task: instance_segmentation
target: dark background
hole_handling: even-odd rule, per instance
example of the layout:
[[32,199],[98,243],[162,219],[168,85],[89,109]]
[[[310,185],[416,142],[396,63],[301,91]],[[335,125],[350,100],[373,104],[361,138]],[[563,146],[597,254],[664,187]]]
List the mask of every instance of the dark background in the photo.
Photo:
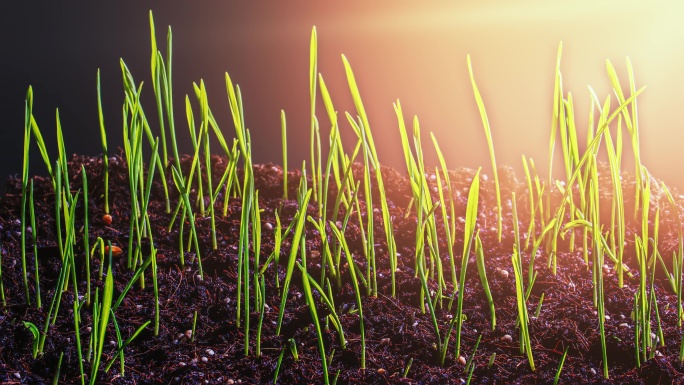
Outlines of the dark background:
[[[403,169],[404,162],[392,103],[400,98],[409,129],[414,113],[420,117],[428,165],[437,165],[427,133],[434,132],[450,166],[484,167],[484,173],[491,173],[487,147],[466,67],[466,54],[471,54],[476,78],[489,113],[498,163],[520,168],[522,154],[534,158],[541,174],[546,176],[554,70],[558,42],[564,41],[563,68],[565,91],[573,91],[581,137],[585,135],[589,104],[588,84],[592,85],[601,100],[611,93],[605,70],[605,59],[613,61],[626,88],[625,56],[632,58],[639,86],[649,85],[639,104],[643,161],[656,176],[677,187],[683,185],[679,170],[684,162],[681,128],[682,51],[681,4],[664,0],[645,4],[635,1],[581,1],[570,4],[543,1],[421,2],[377,1],[314,2],[175,1],[65,2],[13,2],[0,16],[0,180],[21,172],[24,101],[28,85],[34,86],[34,112],[52,159],[56,159],[55,111],[58,107],[68,153],[101,154],[96,93],[96,72],[101,69],[104,113],[111,153],[122,143],[121,110],[123,95],[119,58],[123,58],[139,84],[143,80],[143,105],[154,131],[157,127],[150,72],[149,9],[154,12],[159,50],[166,51],[166,26],[173,27],[173,69],[176,125],[182,152],[190,151],[183,97],[192,93],[192,83],[205,79],[212,109],[227,138],[234,137],[223,76],[227,70],[243,92],[246,123],[252,133],[255,162],[281,162],[280,109],[287,113],[290,168],[299,167],[308,156],[309,114],[308,86],[309,40],[313,24],[318,27],[319,67],[332,94],[346,144],[355,140],[343,112],[353,111],[340,54],[345,53],[354,70],[377,143],[381,162]],[[31,145],[31,174],[45,172],[37,148]],[[322,133],[326,136],[330,125],[322,109],[318,112]],[[625,167],[630,168],[631,148],[625,143]]]

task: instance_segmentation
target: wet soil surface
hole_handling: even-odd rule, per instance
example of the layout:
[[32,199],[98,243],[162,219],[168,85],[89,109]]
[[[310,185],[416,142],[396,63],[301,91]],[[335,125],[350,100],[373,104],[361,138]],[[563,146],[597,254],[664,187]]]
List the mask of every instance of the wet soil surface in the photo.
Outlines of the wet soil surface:
[[[489,307],[472,254],[465,284],[460,358],[455,356],[455,333],[452,333],[444,367],[439,365],[432,319],[420,310],[420,282],[414,271],[416,222],[408,179],[396,170],[382,168],[388,204],[393,217],[398,250],[395,298],[391,294],[390,266],[380,212],[375,212],[378,295],[362,295],[366,342],[366,370],[361,369],[361,339],[354,290],[350,284],[348,266],[342,267],[346,283],[332,292],[348,345],[344,350],[331,323],[323,335],[331,379],[338,373],[337,384],[462,384],[469,378],[464,366],[482,336],[473,358],[472,384],[552,384],[563,353],[568,348],[559,383],[684,384],[684,367],[678,358],[682,333],[677,324],[677,297],[659,264],[653,288],[664,337],[651,358],[637,366],[634,347],[635,327],[632,314],[639,277],[634,251],[635,235],[641,234],[641,213],[634,214],[634,177],[624,174],[623,181],[627,222],[625,260],[634,277],[625,276],[624,288],[619,288],[612,261],[605,268],[605,327],[610,379],[604,380],[598,317],[593,303],[592,266],[584,262],[581,231],[577,230],[573,251],[568,236],[559,242],[556,275],[546,266],[549,255],[543,246],[536,257],[535,269],[538,275],[526,305],[532,317],[544,295],[538,316],[530,319],[531,344],[536,368],[533,372],[520,350],[514,273],[511,258],[513,248],[512,203],[515,198],[522,233],[529,225],[529,199],[526,183],[521,183],[509,169],[501,169],[504,232],[500,242],[496,234],[497,211],[493,178],[482,178],[478,223],[496,314],[496,329],[492,329]],[[255,293],[251,290],[249,353],[245,355],[244,318],[238,325],[238,241],[241,213],[241,199],[231,197],[226,208],[222,192],[216,201],[217,249],[212,248],[210,219],[197,216],[196,223],[205,278],[200,280],[195,251],[185,254],[185,267],[180,266],[178,219],[168,232],[172,214],[166,212],[162,183],[155,177],[148,214],[157,251],[161,324],[156,337],[150,324],[124,349],[125,373],[117,360],[108,372],[99,371],[97,384],[272,384],[280,353],[284,350],[277,380],[278,384],[321,384],[323,377],[314,324],[303,291],[301,273],[295,268],[280,335],[275,334],[281,294],[276,284],[276,269],[282,289],[292,234],[285,234],[279,266],[267,268],[260,357],[256,357],[256,335],[260,312],[253,307]],[[53,384],[60,354],[64,356],[58,378],[63,385],[80,383],[73,317],[73,287],[64,292],[56,320],[49,328],[43,355],[31,357],[32,335],[21,321],[32,322],[42,330],[57,284],[61,263],[55,232],[54,193],[49,179],[35,177],[36,233],[43,307],[36,309],[32,241],[27,240],[28,281],[33,305],[27,305],[23,285],[20,246],[21,181],[9,179],[5,196],[0,199],[2,278],[7,303],[0,310],[0,384]],[[80,166],[84,165],[88,178],[89,245],[99,237],[126,251],[129,243],[130,200],[126,168],[122,157],[113,157],[110,166],[111,225],[103,221],[103,169],[101,159],[74,156],[70,162],[71,190],[81,189]],[[289,172],[289,200],[283,200],[283,169],[270,163],[253,167],[262,223],[261,264],[273,252],[276,209],[285,227],[297,212],[296,190],[302,175],[298,170]],[[149,268],[145,274],[145,288],[135,283],[114,314],[123,340],[154,316],[154,296]],[[660,234],[657,245],[665,265],[672,271],[672,255],[676,250],[680,220],[655,180],[651,181],[651,235],[656,210],[660,208]],[[449,174],[458,217],[463,218],[474,170],[458,169]],[[321,239],[310,223],[306,227],[307,270],[314,277],[320,277]],[[366,272],[358,214],[353,213],[345,234],[359,269]],[[126,265],[126,253],[112,263],[115,300],[134,274]],[[93,306],[83,305],[79,333],[85,360],[91,335]],[[453,291],[443,224],[438,219],[439,246],[448,294]],[[116,352],[116,335],[111,320],[106,332],[102,363],[110,362]],[[454,310],[448,311],[448,298],[436,310],[441,336],[445,336]],[[464,221],[456,220],[455,265],[460,273]],[[91,257],[92,287],[102,290],[105,281],[97,276],[101,261]],[[213,162],[214,187],[226,166],[225,159],[214,157]],[[169,170],[167,174],[172,210],[179,197]],[[76,255],[82,262],[86,259],[81,230],[76,236]],[[86,286],[83,264],[78,267],[78,294],[83,296]],[[328,312],[315,291],[318,315],[323,326]],[[83,228],[83,199],[76,208],[77,229]],[[555,208],[561,196],[556,187],[546,187]],[[523,274],[526,278],[531,247],[523,250]],[[197,313],[194,341],[184,337]],[[438,199],[436,179],[429,177],[434,202]],[[299,358],[295,360],[287,344],[295,340]],[[603,193],[600,205],[610,208],[611,196]],[[602,170],[602,186],[610,186],[609,172]],[[307,211],[314,219],[319,216],[313,200]],[[362,167],[354,165],[356,180],[363,180]],[[610,224],[610,210],[606,210],[602,223]],[[657,329],[655,308],[651,316],[654,333]],[[85,361],[84,372],[89,374],[92,361]],[[184,227],[186,246],[190,227],[188,222]],[[361,215],[365,227],[366,211],[362,204]],[[683,199],[673,192],[680,209]],[[535,233],[543,231],[537,221]],[[373,197],[379,208],[380,196]]]

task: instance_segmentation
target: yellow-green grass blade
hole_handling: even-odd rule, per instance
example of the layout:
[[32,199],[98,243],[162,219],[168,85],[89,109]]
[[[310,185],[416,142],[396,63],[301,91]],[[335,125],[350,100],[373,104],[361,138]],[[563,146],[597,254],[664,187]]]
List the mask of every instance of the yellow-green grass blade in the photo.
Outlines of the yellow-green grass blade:
[[282,148],[283,170],[283,199],[288,200],[288,167],[287,144],[287,128],[285,111],[281,109],[281,115],[280,113],[281,121],[281,138]]
[[358,310],[361,339],[362,348],[361,346],[361,369],[366,369],[366,357],[365,334],[365,325],[362,308],[362,302],[359,285],[358,284],[359,279],[354,268],[356,265],[354,261],[345,237],[343,233],[338,229],[334,223],[330,223],[330,227],[338,241],[342,246],[349,267],[349,271],[351,278],[351,282],[354,288]]
[[484,252],[481,239],[478,232],[475,236],[475,250],[478,270],[483,288],[490,310],[492,330],[495,330],[496,326],[496,316],[494,302],[489,285],[486,272],[485,265],[484,256]]
[[296,260],[297,253],[299,252],[300,240],[303,235],[304,226],[306,217],[306,210],[312,193],[312,189],[307,189],[306,194],[303,199],[296,215],[296,221],[295,230],[291,244],[292,246],[290,250],[287,267],[285,280],[283,283],[281,301],[276,328],[276,335],[280,335],[281,326],[287,301],[287,297],[289,293],[289,288]]
[[[622,262],[624,250],[625,233],[626,229],[624,211],[624,204],[622,190],[622,183],[620,175],[620,166],[618,157],[614,148],[610,130],[605,130],[606,145],[608,154],[608,158],[611,171],[611,178],[613,185],[613,200],[616,210],[616,222],[611,232],[613,234],[617,233],[617,239],[614,243],[616,247],[615,251],[618,257],[619,262],[617,266],[618,282],[619,287],[623,287],[623,269]],[[617,131],[620,132],[619,126]]]
[[[299,268],[302,274],[302,279],[304,295],[312,318],[317,336],[316,340],[321,360],[323,379],[323,384],[328,385],[329,383],[328,366],[324,343],[323,342],[323,331],[321,327],[310,283],[306,267],[298,263]],[[358,311],[362,311],[360,307]]]
[[[589,158],[593,155],[595,150],[598,146],[605,130],[609,127],[610,123],[620,114],[623,109],[647,88],[643,87],[634,93],[612,112],[599,127],[594,136],[587,146],[588,151],[581,158],[567,185],[571,186],[579,175],[582,168]],[[565,210],[565,205],[561,205],[556,209],[555,217],[560,218]],[[554,231],[554,240],[560,232],[560,224],[559,222]],[[561,201],[565,201],[571,190],[567,188]],[[555,263],[553,273],[556,274]],[[555,259],[555,248],[553,258]]]
[[466,272],[468,264],[472,242],[473,241],[475,229],[477,225],[477,217],[479,200],[480,186],[480,179],[479,175],[481,169],[478,169],[473,178],[468,195],[464,228],[464,243],[461,267],[456,317],[456,345],[455,356],[460,357],[460,349],[462,325],[463,321],[463,306]]
[[532,351],[528,326],[528,316],[527,309],[524,297],[524,292],[522,278],[522,272],[520,266],[520,257],[514,250],[512,257],[512,264],[514,272],[517,304],[518,316],[520,320],[521,336],[521,349],[522,347],[527,355],[531,371],[535,371],[535,366]]
[[26,98],[26,103],[27,107],[30,112],[30,124],[33,136],[35,139],[42,157],[45,165],[52,180],[54,189],[55,183],[55,176],[52,167],[52,163],[50,159],[40,130],[34,116],[32,112],[33,106],[33,91],[31,86],[28,87]]
[[100,132],[103,155],[104,179],[104,195],[105,213],[110,213],[109,202],[109,161],[107,143],[107,138],[103,115],[101,90],[100,71],[98,68],[97,75],[97,84],[98,106],[98,113]]
[[167,165],[168,160],[164,122],[162,86],[161,81],[161,66],[157,64],[160,59],[161,55],[157,48],[156,33],[152,11],[150,10],[149,15],[151,50],[150,66],[151,70],[151,75],[153,88],[159,120],[160,132],[162,143],[162,155],[164,165]]
[[320,159],[316,159],[315,133],[316,129],[316,119],[315,115],[316,111],[316,103],[317,67],[317,34],[315,25],[312,29],[310,41],[309,64],[309,80],[310,102],[310,162],[312,173],[312,185],[314,193],[314,200],[318,202],[321,197],[319,196],[317,187],[320,182],[316,167]]
[[562,77],[560,69],[562,54],[562,41],[561,41],[558,48],[556,62],[556,66],[554,80],[553,103],[551,130],[549,150],[549,174],[548,179],[550,184],[552,181],[552,171],[555,145],[558,125],[563,96],[562,85]]
[[484,129],[488,145],[494,178],[495,184],[497,204],[497,213],[498,217],[497,221],[498,237],[499,242],[501,241],[502,233],[502,220],[503,222],[500,188],[494,149],[493,144],[490,126],[485,107],[474,77],[471,63],[470,54],[467,57],[467,63],[471,82],[476,102],[477,103]]

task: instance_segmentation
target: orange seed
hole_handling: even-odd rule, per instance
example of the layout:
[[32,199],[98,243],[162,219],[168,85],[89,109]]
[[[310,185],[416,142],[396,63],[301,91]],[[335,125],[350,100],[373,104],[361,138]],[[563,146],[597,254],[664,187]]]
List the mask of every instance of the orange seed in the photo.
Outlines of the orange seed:
[[[117,246],[111,246],[111,250],[112,256],[114,256],[116,257],[122,254],[123,252],[121,248]],[[105,254],[107,254],[108,255],[110,250],[109,246],[105,246]]]
[[103,223],[107,225],[110,225],[112,223],[113,219],[111,215],[109,214],[104,214],[102,218]]

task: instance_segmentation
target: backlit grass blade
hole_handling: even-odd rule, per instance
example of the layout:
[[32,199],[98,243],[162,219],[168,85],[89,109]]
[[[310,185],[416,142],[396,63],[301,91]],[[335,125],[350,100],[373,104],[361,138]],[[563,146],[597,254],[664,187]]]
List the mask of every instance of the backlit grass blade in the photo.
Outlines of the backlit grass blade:
[[357,303],[359,318],[359,323],[361,338],[361,369],[366,369],[366,355],[365,332],[365,325],[362,308],[362,301],[356,272],[354,268],[355,265],[344,234],[333,224],[331,224],[331,229],[338,241],[342,245],[349,269],[349,271],[351,278],[351,282],[354,288],[356,303]]
[[616,247],[616,253],[619,262],[617,266],[618,283],[619,287],[623,287],[623,258],[626,230],[624,210],[624,203],[622,191],[622,182],[620,174],[620,166],[617,151],[614,147],[610,133],[610,130],[605,130],[606,146],[608,153],[608,157],[611,173],[611,178],[613,186],[613,192],[612,196],[615,215],[615,225],[610,233],[614,234],[617,233],[617,238],[614,243]]
[[[625,108],[622,113],[625,120],[626,127],[630,135],[635,161],[635,176],[636,180],[634,217],[636,217],[638,210],[638,204],[643,184],[643,179],[646,177],[642,174],[641,165],[641,160],[639,146],[639,138],[637,114],[637,102],[635,98],[630,104],[631,108],[631,115],[629,108]],[[610,60],[606,60],[606,66],[609,78],[614,92],[620,103],[625,103],[625,98],[617,74]],[[631,66],[631,62],[628,57],[627,63],[630,87],[629,88],[631,94],[634,94],[635,90],[634,75]]]
[[151,69],[152,83],[157,109],[159,120],[160,132],[162,147],[162,161],[165,166],[169,160],[168,156],[166,140],[166,132],[164,124],[163,103],[164,95],[161,82],[161,73],[162,69],[160,65],[158,65],[159,60],[158,59],[159,52],[157,48],[155,26],[152,12],[150,9],[149,16],[151,47],[151,56],[150,63]]
[[104,184],[104,196],[105,212],[106,214],[110,213],[109,200],[109,161],[107,143],[107,138],[103,115],[101,90],[100,79],[100,71],[98,68],[97,77],[98,110],[99,123],[101,142],[103,154]]
[[459,285],[457,309],[455,317],[456,321],[456,344],[455,357],[460,357],[460,351],[461,335],[463,320],[463,307],[465,287],[466,272],[476,225],[480,190],[480,176],[479,178],[480,169],[478,169],[474,176],[469,190],[466,211],[466,215],[464,227],[464,245],[461,263],[460,280]]
[[447,251],[449,256],[452,279],[452,285],[456,286],[458,282],[456,275],[455,262],[455,257],[453,248],[455,241],[455,222],[456,218],[453,195],[449,174],[444,158],[434,134],[430,133],[437,154],[445,181],[446,189],[449,197],[448,212],[440,175],[439,170],[435,167],[435,174],[442,215],[442,220],[445,230],[447,245]]
[[[31,228],[35,230],[31,232],[32,241],[33,245],[34,261],[35,288],[36,306],[39,309],[43,308],[42,307],[40,284],[40,278],[38,262],[38,254],[37,233],[35,208],[34,199],[34,184],[33,179],[31,179],[29,193],[29,211]],[[4,306],[6,306],[4,296],[4,292],[2,284],[2,272],[0,267],[0,295]],[[0,266],[2,262],[2,256],[0,253]]]
[[521,341],[521,348],[527,355],[531,371],[535,371],[535,367],[528,326],[528,315],[525,298],[524,297],[523,279],[522,272],[520,268],[520,256],[514,251],[512,258],[512,264],[514,272],[517,303],[518,317],[520,319]]
[[[55,175],[53,171],[52,164],[49,156],[40,130],[35,119],[35,118],[31,111],[30,117],[30,124],[33,136],[35,139],[41,155],[45,165],[52,180],[53,188],[55,185]],[[32,111],[33,101],[33,91],[30,85],[27,92],[26,103],[29,110]]]
[[[390,258],[394,258],[396,250],[393,225],[386,198],[381,168],[368,119],[352,69],[346,57],[342,55],[344,65],[348,83],[357,112],[361,121],[360,125],[363,131],[361,136],[364,138],[364,145],[370,153],[370,161],[375,172],[375,176],[381,200],[381,210],[383,218],[383,227],[390,256]],[[373,264],[373,269],[375,272],[375,253],[372,249],[371,261]],[[373,232],[369,230],[369,242],[374,239]],[[373,292],[377,296],[377,283],[374,283]],[[365,199],[369,200],[370,191],[366,191],[367,195]],[[372,213],[369,216],[369,229],[371,223]],[[365,149],[364,151],[364,160],[365,158]],[[371,170],[367,170],[369,174]]]
[[83,193],[83,211],[84,209],[83,218],[84,223],[83,230],[83,241],[84,249],[86,252],[85,258],[86,276],[86,303],[89,307],[91,300],[91,290],[90,267],[90,260],[88,250],[90,250],[89,237],[89,231],[88,196],[88,185],[86,171],[84,165],[81,165]]
[[495,330],[496,326],[496,319],[495,308],[493,299],[488,282],[486,272],[485,266],[483,249],[482,242],[478,234],[476,234],[475,239],[475,250],[477,262],[478,271],[480,276],[483,289],[485,293],[490,310],[492,330]]
[[282,147],[283,169],[283,199],[288,200],[288,166],[287,159],[288,161],[287,150],[287,131],[286,116],[284,110],[281,110],[281,139]]
[[[321,357],[321,361],[323,378],[323,384],[328,385],[329,383],[328,367],[327,358],[325,352],[325,347],[323,341],[323,331],[320,324],[313,294],[311,289],[310,280],[309,282],[306,266],[298,263],[300,270],[302,273],[302,279],[304,295],[312,318],[317,336],[317,342],[319,353]],[[304,243],[304,239],[302,237],[302,243]],[[362,311],[360,307],[358,311]]]
[[673,209],[675,216],[677,225],[678,241],[678,247],[673,259],[673,271],[675,283],[675,293],[677,294],[678,304],[677,313],[678,325],[681,329],[682,313],[682,272],[684,264],[684,238],[682,230],[681,220],[679,207],[676,203],[671,193],[664,183],[661,181],[661,187],[665,193],[668,200]]
[[98,329],[99,333],[97,347],[96,345],[94,360],[92,366],[90,378],[90,385],[94,384],[96,381],[97,372],[99,368],[103,350],[106,330],[109,320],[110,311],[113,297],[114,285],[113,277],[111,267],[111,243],[109,243],[109,248],[110,252],[109,259],[110,262],[107,271],[104,287],[103,298],[102,298]]
[[29,158],[30,132],[30,121],[32,113],[31,108],[26,101],[25,108],[25,119],[24,134],[23,157],[22,176],[21,187],[21,206],[20,210],[21,240],[20,246],[21,258],[22,276],[24,287],[24,293],[26,302],[29,306],[31,302],[29,293],[26,258],[26,233],[27,229],[26,216],[26,206],[28,190],[29,170]]
[[553,385],[557,385],[559,381],[561,372],[563,368],[567,355],[570,346],[566,346],[566,347],[559,363],[559,365],[554,378],[554,382]]
[[[309,64],[310,117],[310,160],[312,185],[314,193],[314,201],[318,202],[321,198],[318,188],[320,181],[320,177],[317,166],[320,164],[320,157],[316,159],[316,148],[320,148],[315,146],[316,116],[316,108],[317,70],[317,34],[315,25],[312,29],[310,41]],[[320,211],[320,204],[319,206],[319,213]]]
[[472,69],[470,54],[467,57],[467,63],[473,90],[476,102],[477,103],[487,140],[493,172],[495,184],[497,204],[497,212],[498,217],[497,221],[498,237],[499,242],[501,241],[502,233],[502,209],[500,188],[496,163],[491,131],[487,115],[483,101],[475,81]]
[[296,215],[297,220],[294,234],[292,239],[285,280],[283,283],[281,301],[276,329],[276,335],[280,335],[280,331],[286,305],[291,279],[295,264],[300,242],[303,232],[306,215],[306,210],[312,193],[312,189],[307,189],[304,199],[300,202],[299,209]]

